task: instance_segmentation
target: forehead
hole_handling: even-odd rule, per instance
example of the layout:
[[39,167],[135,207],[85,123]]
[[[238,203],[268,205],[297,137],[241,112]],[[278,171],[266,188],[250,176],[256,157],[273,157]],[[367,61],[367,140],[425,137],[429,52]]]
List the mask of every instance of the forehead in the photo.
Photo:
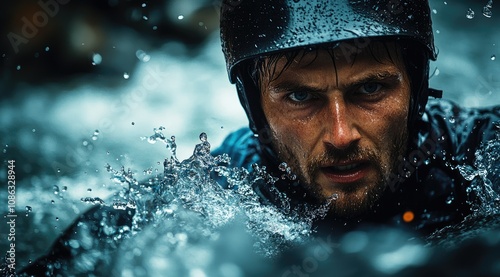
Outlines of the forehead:
[[401,55],[401,48],[394,42],[384,42],[378,41],[370,42],[368,41],[364,42],[350,41],[341,43],[333,47],[320,47],[312,49],[283,53],[266,58],[261,69],[267,69],[263,72],[265,78],[272,80],[287,71],[306,70],[313,68],[319,69],[326,68],[330,71],[333,65],[336,70],[346,67],[360,67],[367,66],[374,67],[388,65],[394,66],[404,72],[404,64]]

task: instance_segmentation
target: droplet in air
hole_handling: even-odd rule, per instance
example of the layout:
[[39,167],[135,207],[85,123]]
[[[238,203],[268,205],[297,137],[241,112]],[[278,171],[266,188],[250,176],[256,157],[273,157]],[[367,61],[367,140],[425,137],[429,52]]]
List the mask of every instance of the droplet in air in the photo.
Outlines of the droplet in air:
[[97,140],[100,133],[99,130],[95,130],[91,138],[93,139],[91,140],[95,140],[93,141]]
[[125,79],[129,79],[130,75],[126,72],[124,72],[123,77]]
[[26,212],[26,216],[29,216],[29,213],[33,212],[32,211],[32,207],[30,206],[26,206],[25,208]]
[[92,65],[97,65],[101,64],[102,60],[102,56],[98,53],[94,53],[92,59]]
[[492,0],[489,0],[487,4],[483,8],[483,15],[488,18],[491,18],[492,16],[492,10],[491,12],[492,4]]
[[151,57],[145,52],[144,51],[139,49],[139,50],[136,51],[136,56],[139,60],[143,62],[147,62],[149,61]]
[[466,14],[466,18],[471,19],[473,19],[475,14],[473,10],[470,8],[469,8]]
[[200,141],[205,142],[207,141],[207,134],[204,132],[202,132],[199,137]]

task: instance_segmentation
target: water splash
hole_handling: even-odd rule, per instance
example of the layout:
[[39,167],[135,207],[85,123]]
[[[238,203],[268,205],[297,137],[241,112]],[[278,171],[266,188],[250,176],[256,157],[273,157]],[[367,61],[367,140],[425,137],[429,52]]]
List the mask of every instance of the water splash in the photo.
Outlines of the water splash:
[[[168,137],[164,135],[164,127],[154,128],[154,134],[140,138],[153,144],[159,141],[165,144],[171,155],[163,160],[163,171],[156,171],[151,168],[142,171],[147,179],[139,181],[134,170],[121,166],[116,170],[109,164],[104,165],[106,170],[111,176],[111,180],[121,188],[109,199],[102,199],[98,197],[81,197],[82,202],[104,209],[113,209],[120,212],[134,211],[131,226],[116,226],[107,216],[97,223],[104,232],[109,235],[107,239],[95,238],[81,225],[78,230],[82,237],[79,241],[86,242],[102,252],[112,251],[118,242],[126,239],[127,242],[120,243],[122,255],[109,255],[81,252],[81,259],[76,258],[76,273],[88,270],[89,259],[100,262],[120,272],[131,272],[136,276],[142,276],[134,265],[140,262],[142,267],[146,267],[156,272],[165,272],[161,265],[176,264],[171,270],[179,273],[174,276],[184,276],[193,270],[193,262],[184,258],[188,255],[216,255],[214,245],[226,245],[228,237],[238,233],[240,243],[246,243],[250,248],[232,250],[240,253],[231,256],[245,259],[250,255],[256,255],[254,259],[274,257],[286,249],[306,243],[311,237],[313,221],[325,215],[330,202],[316,206],[305,204],[292,206],[287,196],[274,187],[275,182],[284,177],[294,181],[296,177],[287,164],[281,164],[278,169],[283,172],[282,176],[272,176],[263,165],[253,164],[251,171],[244,168],[231,167],[231,158],[226,154],[212,156],[210,144],[206,132],[199,135],[200,142],[194,148],[192,156],[180,162],[176,156],[176,144],[174,136]],[[278,205],[263,204],[261,199],[254,189],[256,185],[265,186],[275,194]],[[196,268],[206,273],[215,268],[208,263],[196,264]],[[161,264],[152,263],[146,257],[163,260]],[[83,246],[79,245],[74,251],[79,253]],[[334,201],[339,196],[333,195],[329,201]],[[143,259],[137,256],[138,249],[142,249],[140,255]],[[236,225],[243,227],[231,228]]]
[[500,132],[497,131],[496,138],[489,141],[480,147],[475,153],[475,157],[474,166],[466,165],[461,165],[457,167],[462,176],[467,180],[472,182],[466,192],[472,197],[476,199],[470,203],[472,204],[473,216],[482,216],[494,214],[500,214]]

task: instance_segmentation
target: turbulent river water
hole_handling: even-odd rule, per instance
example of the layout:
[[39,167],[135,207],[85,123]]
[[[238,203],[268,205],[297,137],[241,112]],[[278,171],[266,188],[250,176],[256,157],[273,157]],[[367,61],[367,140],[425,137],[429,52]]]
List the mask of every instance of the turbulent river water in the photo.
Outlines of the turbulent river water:
[[[324,214],[323,207],[305,207],[307,216],[299,216],[291,209],[286,215],[270,206],[261,205],[252,189],[252,183],[272,180],[281,176],[270,176],[260,167],[252,174],[243,169],[224,166],[227,156],[211,156],[210,149],[219,144],[225,136],[247,122],[232,86],[228,84],[218,41],[215,35],[194,55],[181,43],[170,42],[157,51],[135,53],[140,62],[135,70],[125,69],[112,81],[82,77],[63,82],[40,85],[18,84],[13,95],[0,103],[0,152],[3,161],[0,176],[7,181],[9,160],[15,160],[16,184],[16,268],[20,269],[42,256],[77,216],[96,206],[136,210],[132,228],[108,231],[119,234],[117,239],[126,241],[118,250],[106,252],[105,246],[97,244],[107,256],[95,252],[85,259],[103,259],[103,266],[95,271],[95,275],[130,276],[179,276],[343,276],[420,276],[430,272],[443,275],[500,275],[500,219],[499,215],[500,138],[483,145],[476,154],[476,163],[455,169],[474,182],[471,188],[481,198],[474,206],[475,214],[459,224],[443,229],[426,238],[417,238],[412,234],[395,229],[362,230],[345,234],[339,238],[315,238],[310,221]],[[500,52],[500,34],[493,27],[498,17],[481,15],[486,2],[472,5],[432,1],[436,43],[440,51],[439,60],[433,64],[432,86],[445,89],[445,97],[467,106],[483,106],[500,103],[500,67],[496,58]],[[8,230],[2,222],[0,245],[3,254],[9,249]],[[91,270],[82,258],[70,275]],[[1,190],[2,214],[7,214],[7,190]],[[225,177],[230,185],[226,190],[218,185],[214,175]],[[470,7],[476,13],[471,19]],[[75,249],[84,246],[74,242]]]

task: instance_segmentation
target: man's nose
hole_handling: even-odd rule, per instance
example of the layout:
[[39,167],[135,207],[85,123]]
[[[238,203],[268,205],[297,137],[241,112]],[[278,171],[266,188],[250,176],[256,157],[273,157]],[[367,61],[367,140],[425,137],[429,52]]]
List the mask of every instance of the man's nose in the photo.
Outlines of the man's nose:
[[355,114],[346,105],[345,101],[341,98],[331,102],[328,109],[329,116],[327,116],[328,119],[326,132],[324,142],[338,149],[346,149],[361,138],[361,134],[359,133],[358,126],[355,119]]

